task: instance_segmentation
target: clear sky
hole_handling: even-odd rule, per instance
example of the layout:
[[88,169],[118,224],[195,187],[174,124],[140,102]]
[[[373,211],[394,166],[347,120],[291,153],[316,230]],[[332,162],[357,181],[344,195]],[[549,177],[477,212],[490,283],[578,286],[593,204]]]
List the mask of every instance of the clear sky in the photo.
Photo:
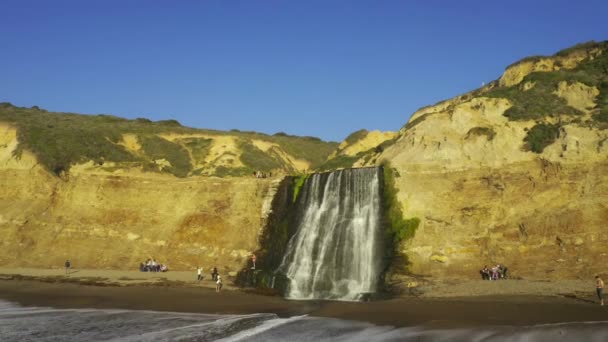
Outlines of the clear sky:
[[357,129],[398,130],[418,108],[474,89],[500,76],[506,66],[525,56],[552,53],[580,42],[608,40],[608,1],[577,0],[477,1],[386,1],[380,0],[358,1],[266,1],[258,0],[230,1],[128,1],[0,0],[0,99],[22,107],[37,105],[48,110],[95,114],[111,114],[129,118],[144,117],[157,120],[174,118],[185,125],[199,128],[251,130],[271,134],[282,131],[291,134],[317,136],[326,140],[340,141]]

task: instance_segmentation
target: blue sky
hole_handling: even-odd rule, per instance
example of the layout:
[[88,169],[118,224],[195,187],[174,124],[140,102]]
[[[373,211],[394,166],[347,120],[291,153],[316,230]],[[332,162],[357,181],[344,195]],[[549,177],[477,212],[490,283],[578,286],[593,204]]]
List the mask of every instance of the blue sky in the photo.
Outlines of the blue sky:
[[94,114],[111,114],[129,118],[144,117],[157,120],[174,118],[185,125],[199,128],[251,130],[271,134],[282,131],[290,134],[318,136],[326,140],[340,141],[357,129],[399,130],[417,108],[472,90],[500,76],[506,66],[525,56],[552,53],[580,42],[608,40],[608,1],[380,1],[228,1],[60,1],[0,0],[0,99],[23,107],[37,105],[48,110]]

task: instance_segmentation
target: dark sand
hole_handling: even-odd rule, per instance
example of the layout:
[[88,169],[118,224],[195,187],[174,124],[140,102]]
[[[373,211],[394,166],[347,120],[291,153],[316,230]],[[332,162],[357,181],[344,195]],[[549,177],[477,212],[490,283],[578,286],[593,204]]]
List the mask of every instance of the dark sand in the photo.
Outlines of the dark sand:
[[592,321],[608,321],[608,307],[602,307],[588,298],[525,296],[494,296],[450,298],[419,298],[409,297],[364,303],[320,301],[289,301],[280,297],[266,296],[235,290],[223,291],[217,294],[213,289],[196,287],[156,286],[96,286],[68,283],[51,283],[29,280],[0,280],[0,298],[27,306],[46,306],[60,308],[122,308],[127,309],[226,314],[274,313],[282,317],[307,314],[313,316],[328,317],[369,322],[381,325],[403,326],[466,327],[502,325],[531,325],[548,323]]

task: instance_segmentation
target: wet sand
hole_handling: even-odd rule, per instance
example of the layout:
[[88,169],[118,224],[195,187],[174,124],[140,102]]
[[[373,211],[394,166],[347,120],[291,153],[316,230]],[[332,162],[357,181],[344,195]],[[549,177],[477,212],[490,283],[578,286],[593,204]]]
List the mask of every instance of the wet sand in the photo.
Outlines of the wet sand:
[[[329,317],[361,321],[382,325],[402,326],[467,327],[501,325],[532,325],[548,323],[594,321],[608,321],[608,307],[600,307],[591,292],[571,292],[587,282],[571,281],[558,282],[511,280],[495,282],[463,281],[462,286],[455,281],[435,284],[418,297],[406,297],[363,303],[324,301],[291,301],[275,296],[260,295],[230,287],[219,293],[214,292],[212,282],[180,281],[178,272],[168,278],[169,273],[149,276],[145,282],[135,283],[133,279],[117,271],[115,280],[122,278],[123,285],[107,277],[93,278],[86,276],[77,279],[73,273],[68,277],[37,272],[38,276],[9,276],[6,268],[0,271],[0,299],[8,300],[27,306],[47,306],[59,308],[122,308],[126,309],[229,314],[274,313],[282,317],[307,314],[312,316]],[[522,295],[526,288],[530,288],[531,294]],[[108,274],[103,271],[95,271],[98,276]],[[540,291],[548,296],[538,296],[534,291]],[[162,281],[153,280],[155,276],[166,279]],[[560,293],[555,292],[564,289],[572,291]],[[190,280],[193,273],[186,272]],[[470,294],[463,297],[462,292]]]

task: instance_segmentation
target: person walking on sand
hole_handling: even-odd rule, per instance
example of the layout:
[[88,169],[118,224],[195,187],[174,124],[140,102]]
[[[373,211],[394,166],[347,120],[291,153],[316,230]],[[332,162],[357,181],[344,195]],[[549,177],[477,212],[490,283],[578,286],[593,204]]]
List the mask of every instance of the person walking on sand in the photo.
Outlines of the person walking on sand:
[[600,301],[600,305],[603,306],[604,304],[603,295],[603,291],[604,283],[602,279],[598,276],[595,277],[596,283],[596,292],[598,297]]
[[203,277],[202,275],[203,271],[203,268],[199,266],[197,268],[197,281],[201,281]]
[[220,291],[222,287],[222,282],[221,277],[218,273],[217,277],[216,286],[216,292],[220,292]]
[[69,272],[69,268],[70,270],[71,265],[69,260],[66,260],[65,263],[65,274],[67,275]]

